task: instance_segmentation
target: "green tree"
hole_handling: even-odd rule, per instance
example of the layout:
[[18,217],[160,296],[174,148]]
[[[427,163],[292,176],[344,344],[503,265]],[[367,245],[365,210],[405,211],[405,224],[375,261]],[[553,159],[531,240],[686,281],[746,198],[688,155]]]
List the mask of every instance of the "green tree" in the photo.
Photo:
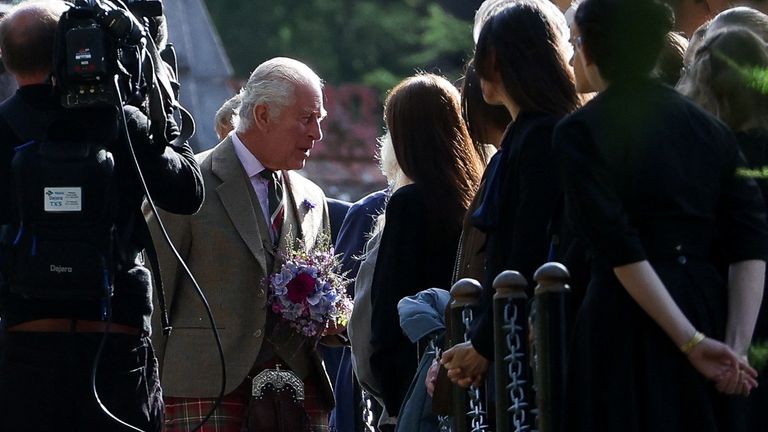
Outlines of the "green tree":
[[471,19],[456,17],[435,1],[420,0],[294,0],[288,4],[263,0],[205,0],[238,76],[246,77],[254,66],[266,59],[275,56],[289,56],[301,59],[312,66],[329,83],[338,84],[346,82],[362,83],[373,87],[382,93],[416,70],[438,71],[453,79],[458,78],[464,61],[472,54]]

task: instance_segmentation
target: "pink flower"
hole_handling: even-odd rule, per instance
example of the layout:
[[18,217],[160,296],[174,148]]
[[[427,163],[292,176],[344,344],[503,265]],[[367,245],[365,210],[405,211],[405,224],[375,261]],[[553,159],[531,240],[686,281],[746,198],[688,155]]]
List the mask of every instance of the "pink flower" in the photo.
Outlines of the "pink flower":
[[287,283],[286,287],[288,291],[287,294],[289,300],[294,303],[300,303],[306,299],[314,290],[316,280],[306,273],[300,273],[290,281]]

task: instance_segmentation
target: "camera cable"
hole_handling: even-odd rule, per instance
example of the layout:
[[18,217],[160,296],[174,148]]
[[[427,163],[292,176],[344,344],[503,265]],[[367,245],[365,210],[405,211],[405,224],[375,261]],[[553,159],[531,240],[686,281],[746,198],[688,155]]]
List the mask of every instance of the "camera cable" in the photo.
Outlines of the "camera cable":
[[[157,220],[158,225],[166,242],[177,260],[189,278],[204,306],[215,340],[221,364],[221,385],[219,393],[209,411],[201,421],[191,432],[199,431],[211,417],[220,405],[226,389],[226,365],[220,337],[208,300],[187,265],[174,246],[161,220],[148,188],[134,149],[130,139],[125,111],[122,107],[123,96],[120,89],[119,77],[115,76],[114,81],[115,90],[122,104],[118,109],[121,123],[121,129],[135,169],[148,203]],[[91,386],[97,403],[105,414],[114,421],[134,431],[145,432],[117,418],[100,400],[96,385],[96,379],[98,367],[108,335],[111,322],[111,307],[107,304],[107,324],[94,360],[91,377]]]

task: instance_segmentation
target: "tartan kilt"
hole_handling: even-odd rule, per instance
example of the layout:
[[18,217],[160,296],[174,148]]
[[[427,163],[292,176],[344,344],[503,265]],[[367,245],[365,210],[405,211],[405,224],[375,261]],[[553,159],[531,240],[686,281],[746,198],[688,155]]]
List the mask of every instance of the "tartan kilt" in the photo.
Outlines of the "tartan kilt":
[[[219,406],[206,423],[197,432],[246,432],[246,417],[248,413],[251,385],[251,378],[247,377],[242,384],[231,393],[224,396]],[[216,398],[186,398],[165,396],[165,411],[164,432],[192,432],[197,427],[213,406]],[[316,386],[310,379],[304,379],[305,395],[304,408],[310,420],[310,427],[312,432],[329,432],[329,412],[323,409],[323,401]]]

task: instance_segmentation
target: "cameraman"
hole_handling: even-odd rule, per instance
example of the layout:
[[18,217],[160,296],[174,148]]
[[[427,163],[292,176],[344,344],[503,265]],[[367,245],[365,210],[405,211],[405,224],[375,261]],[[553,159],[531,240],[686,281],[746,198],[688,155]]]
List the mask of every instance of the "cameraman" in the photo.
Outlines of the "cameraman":
[[[149,271],[141,264],[139,252],[147,245],[148,232],[141,213],[143,193],[131,163],[126,144],[119,138],[118,108],[65,109],[61,107],[58,89],[51,79],[57,24],[65,6],[62,2],[49,0],[44,2],[26,2],[14,7],[0,23],[0,46],[5,66],[20,85],[16,94],[0,106],[0,225],[14,233],[19,227],[20,219],[11,163],[19,145],[53,136],[61,140],[102,140],[114,157],[116,189],[110,202],[116,203],[115,238],[114,294],[111,298],[111,322],[104,321],[99,300],[43,300],[12,294],[8,266],[2,266],[4,284],[0,289],[0,315],[6,327],[6,343],[0,361],[0,431],[124,431],[128,429],[109,418],[98,404],[91,386],[91,375],[102,338],[106,338],[98,360],[96,386],[102,404],[120,420],[145,431],[160,431],[163,409],[155,356],[149,339],[152,291]],[[173,213],[192,214],[201,206],[203,195],[201,174],[188,144],[177,147],[157,145],[150,139],[147,118],[136,109],[126,106],[128,131],[150,191],[159,206]],[[17,131],[26,127],[29,132],[20,135]],[[15,239],[0,240],[6,246]]]

